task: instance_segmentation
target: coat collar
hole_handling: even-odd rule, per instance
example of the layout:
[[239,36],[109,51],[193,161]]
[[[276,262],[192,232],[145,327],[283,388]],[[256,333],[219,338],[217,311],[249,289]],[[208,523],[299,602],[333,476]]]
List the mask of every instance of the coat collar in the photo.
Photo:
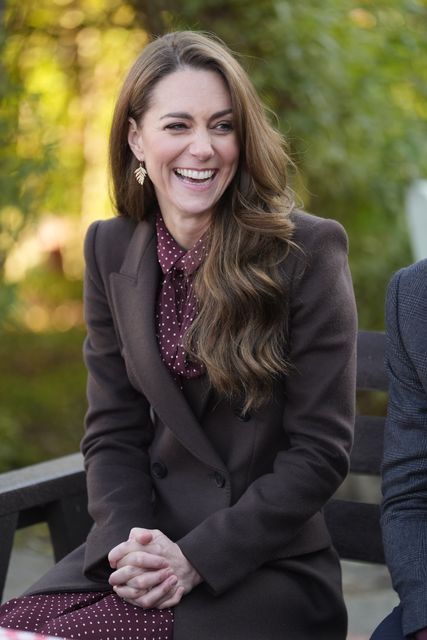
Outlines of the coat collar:
[[120,273],[111,273],[110,279],[113,305],[124,347],[126,357],[130,362],[134,375],[140,386],[141,390],[161,420],[174,434],[184,447],[188,449],[193,455],[211,467],[223,470],[224,466],[220,458],[204,433],[195,415],[201,416],[206,406],[209,394],[209,387],[207,376],[203,376],[193,383],[192,396],[194,396],[194,386],[200,386],[199,400],[193,411],[161,359],[155,331],[155,304],[161,273],[157,258],[155,225],[145,221],[138,224],[131,239]]

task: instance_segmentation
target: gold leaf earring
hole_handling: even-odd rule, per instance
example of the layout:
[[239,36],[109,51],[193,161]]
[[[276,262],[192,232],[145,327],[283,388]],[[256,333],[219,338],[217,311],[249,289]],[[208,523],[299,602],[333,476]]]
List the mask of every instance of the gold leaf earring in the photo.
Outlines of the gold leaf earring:
[[146,169],[142,166],[141,161],[138,168],[133,172],[138,183],[142,186],[143,186],[145,178],[147,174],[147,173]]

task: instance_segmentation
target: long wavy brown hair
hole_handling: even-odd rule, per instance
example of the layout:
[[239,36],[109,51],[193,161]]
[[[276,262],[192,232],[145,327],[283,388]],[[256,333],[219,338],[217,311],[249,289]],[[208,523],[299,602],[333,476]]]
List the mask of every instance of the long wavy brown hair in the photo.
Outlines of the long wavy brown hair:
[[194,285],[200,311],[185,338],[185,345],[190,356],[204,364],[211,383],[219,395],[239,404],[244,412],[260,407],[271,395],[275,380],[290,370],[286,356],[287,334],[287,291],[283,265],[292,244],[293,224],[290,217],[294,204],[287,182],[287,169],[290,163],[283,138],[271,125],[264,108],[246,73],[224,43],[215,37],[200,32],[182,31],[162,36],[149,44],[135,62],[125,81],[116,105],[110,136],[110,164],[113,187],[113,197],[118,214],[142,221],[158,207],[153,185],[147,179],[142,190],[132,175],[138,164],[127,142],[129,117],[139,123],[149,107],[154,86],[162,77],[184,68],[213,70],[222,76],[230,92],[234,124],[240,148],[239,164],[235,177],[216,206],[209,232],[209,246],[206,259],[197,273]]

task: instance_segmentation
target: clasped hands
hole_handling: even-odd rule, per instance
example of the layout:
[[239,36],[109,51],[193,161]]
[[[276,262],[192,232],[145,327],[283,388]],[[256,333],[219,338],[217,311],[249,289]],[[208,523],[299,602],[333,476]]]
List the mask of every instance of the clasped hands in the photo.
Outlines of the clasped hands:
[[109,563],[113,570],[108,581],[112,586],[116,594],[128,602],[145,609],[153,608],[162,609],[177,605],[184,595],[192,589],[203,580],[184,555],[178,545],[172,541],[160,531],[140,528],[133,528],[130,532],[128,540],[118,545],[111,550],[108,556]]

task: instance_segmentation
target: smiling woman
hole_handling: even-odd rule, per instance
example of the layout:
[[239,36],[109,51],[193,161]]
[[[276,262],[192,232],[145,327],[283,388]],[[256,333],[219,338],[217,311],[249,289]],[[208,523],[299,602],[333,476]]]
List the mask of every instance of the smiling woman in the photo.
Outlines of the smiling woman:
[[356,313],[347,260],[347,238],[340,224],[295,210],[286,180],[288,161],[282,137],[273,129],[246,73],[224,45],[214,37],[192,32],[177,32],[161,37],[147,46],[128,73],[116,106],[110,137],[110,158],[117,218],[92,224],[86,236],[85,315],[88,333],[85,345],[89,405],[82,447],[85,458],[90,512],[95,522],[86,542],[63,560],[23,596],[0,608],[0,626],[27,629],[78,639],[90,633],[94,639],[163,640],[273,640],[284,637],[293,640],[345,640],[346,614],[341,591],[340,567],[321,510],[347,474],[354,413]]

